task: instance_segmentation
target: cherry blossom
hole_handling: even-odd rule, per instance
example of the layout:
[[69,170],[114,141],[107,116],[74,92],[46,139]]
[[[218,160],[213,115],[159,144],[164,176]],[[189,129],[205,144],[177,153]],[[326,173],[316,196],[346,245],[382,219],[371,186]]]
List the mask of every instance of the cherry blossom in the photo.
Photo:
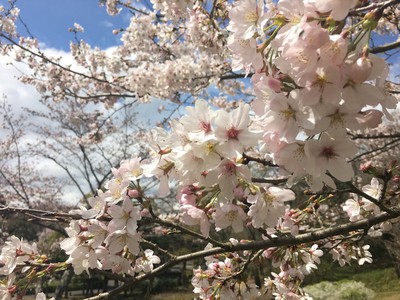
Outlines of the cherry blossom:
[[132,200],[126,198],[123,202],[122,206],[115,205],[111,205],[108,209],[108,213],[112,216],[112,220],[110,222],[108,226],[109,231],[112,232],[119,230],[126,229],[130,234],[135,234],[137,229],[137,221],[141,219],[140,213],[137,207],[134,206]]
[[3,275],[10,275],[19,264],[23,264],[24,262],[29,260],[31,255],[34,255],[38,253],[37,251],[36,244],[31,245],[27,243],[15,236],[11,236],[9,240],[5,244],[1,251],[0,258],[2,265],[0,269],[0,273]]
[[153,269],[153,265],[155,264],[159,264],[161,260],[158,256],[154,255],[153,251],[149,249],[148,249],[144,251],[144,256],[137,259],[136,258],[135,265],[135,272],[140,272],[142,271],[146,273],[151,272]]
[[248,196],[247,201],[252,204],[249,211],[248,215],[252,218],[252,223],[255,228],[261,227],[265,224],[269,227],[274,227],[277,223],[279,218],[283,216],[285,212],[284,202],[289,201],[295,199],[295,195],[291,190],[283,189],[276,187],[270,187],[264,190],[257,194]]
[[324,13],[329,12],[333,19],[337,20],[341,20],[345,18],[347,15],[349,11],[349,9],[353,8],[357,3],[357,0],[348,0],[350,1],[342,0],[337,1],[331,0],[326,0],[328,1],[320,0],[313,0],[312,2],[316,7],[316,9],[320,12]]
[[129,233],[127,230],[123,229],[121,230],[117,230],[108,235],[104,242],[108,248],[111,254],[115,254],[121,252],[126,246],[128,251],[136,256],[140,251],[139,246],[139,242],[141,239],[140,234],[137,233],[133,234]]
[[236,2],[233,8],[229,12],[230,23],[228,29],[229,30],[235,32],[235,37],[244,39],[244,40],[252,38],[259,30],[261,31],[263,27],[263,24],[267,19],[263,17],[264,11],[264,2],[259,0],[255,1],[249,0],[241,0]]
[[360,215],[361,209],[360,204],[357,195],[353,195],[353,198],[348,199],[343,206],[343,210],[348,214],[350,222],[351,221],[355,221],[360,219],[363,217]]
[[241,154],[246,146],[252,146],[256,145],[259,138],[259,133],[249,128],[250,122],[250,115],[249,117],[250,106],[246,104],[240,104],[238,108],[228,113],[222,110],[218,111],[215,122],[216,127],[215,130],[215,137],[223,143],[216,148],[221,154],[225,154],[229,157],[234,158]]
[[[92,47],[84,40],[70,45],[72,63],[67,65],[63,60],[49,57],[39,48],[39,40],[20,36],[15,25],[19,12],[14,6],[9,11],[0,5],[0,52],[29,66],[31,72],[21,76],[20,80],[35,87],[50,110],[55,103],[78,103],[86,109],[95,104],[105,111],[135,106],[140,115],[143,103],[162,100],[160,111],[171,113],[152,130],[145,130],[129,138],[134,154],[124,148],[124,157],[106,160],[111,172],[100,181],[98,168],[92,168],[96,180],[90,181],[91,193],[75,208],[68,213],[42,213],[38,210],[2,206],[1,211],[24,214],[38,221],[68,221],[67,236],[59,245],[69,258],[60,264],[48,264],[47,257],[39,255],[36,246],[14,236],[5,242],[0,255],[0,273],[6,277],[0,289],[3,299],[18,298],[25,274],[37,278],[72,267],[77,275],[95,269],[113,273],[127,285],[151,278],[177,263],[204,258],[203,267],[194,268],[192,282],[194,291],[200,299],[254,299],[270,296],[279,299],[310,299],[301,286],[306,277],[318,268],[325,251],[341,266],[357,261],[359,265],[372,262],[372,254],[361,240],[364,235],[377,236],[394,226],[399,213],[392,196],[398,193],[399,167],[394,163],[381,170],[368,165],[362,170],[374,176],[368,185],[355,180],[352,162],[358,158],[354,131],[378,128],[386,119],[393,120],[390,110],[396,108],[397,98],[388,92],[398,88],[386,81],[389,74],[388,64],[374,45],[379,19],[388,19],[399,3],[379,1],[370,6],[364,1],[281,0],[277,1],[248,0],[228,1],[177,1],[151,0],[151,8],[129,1],[101,0],[108,13],[115,16],[126,9],[133,13],[127,28],[113,31],[122,38],[119,45],[107,50]],[[99,117],[104,113],[94,112],[85,119],[87,130],[77,138],[79,145],[97,147],[103,139],[117,148],[118,142],[106,140],[119,127]],[[183,235],[206,245],[205,249],[178,255],[169,246],[165,249],[152,239],[154,234]],[[259,261],[270,263],[276,270],[264,275],[264,286],[256,286],[245,270]],[[83,32],[83,28],[76,22],[71,33]],[[246,232],[260,232],[258,241]],[[14,142],[11,138],[4,149],[11,148]],[[344,203],[336,201],[339,195],[346,197]],[[86,151],[82,162],[90,164]],[[299,186],[303,195],[293,193]],[[82,116],[72,114],[72,121]],[[224,238],[223,231],[232,235]]]
[[234,232],[239,232],[243,231],[243,224],[247,217],[246,213],[239,206],[232,204],[219,205],[219,207],[217,206],[214,217],[216,229],[217,231],[226,228],[230,226],[233,228]]
[[310,167],[306,169],[314,176],[323,176],[327,170],[328,171],[337,178],[342,181],[349,181],[354,174],[354,172],[350,165],[346,161],[346,157],[350,157],[356,154],[357,150],[356,146],[342,135],[336,136],[330,136],[327,134],[322,134],[320,141],[312,140],[306,141],[305,146],[305,151],[310,163]]
[[210,236],[209,235],[210,225],[208,217],[206,213],[202,210],[191,205],[184,205],[180,207],[180,209],[182,213],[181,218],[182,222],[186,224],[191,226],[196,225],[200,225],[200,230],[202,234],[206,237]]

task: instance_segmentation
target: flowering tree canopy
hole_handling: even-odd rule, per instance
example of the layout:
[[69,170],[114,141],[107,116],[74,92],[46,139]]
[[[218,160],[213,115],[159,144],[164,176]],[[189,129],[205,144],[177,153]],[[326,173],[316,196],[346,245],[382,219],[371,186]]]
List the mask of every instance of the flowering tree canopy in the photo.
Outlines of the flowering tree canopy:
[[[358,148],[354,140],[364,132],[394,121],[397,103],[395,82],[389,82],[391,51],[400,46],[400,41],[386,42],[391,34],[398,35],[399,0],[313,0],[249,0],[227,1],[221,0],[147,1],[101,0],[108,13],[116,17],[125,9],[133,14],[127,28],[115,31],[121,38],[121,45],[105,50],[94,48],[78,38],[83,29],[78,23],[70,30],[77,38],[70,46],[73,61],[67,65],[62,59],[48,56],[35,38],[20,35],[15,24],[20,13],[13,0],[8,7],[0,6],[0,49],[2,54],[28,66],[31,71],[18,79],[36,88],[46,106],[76,116],[66,119],[60,112],[57,120],[76,134],[70,142],[79,148],[83,163],[97,180],[87,179],[91,189],[81,191],[86,202],[66,213],[15,205],[12,200],[0,208],[2,215],[24,215],[38,222],[65,224],[65,239],[59,244],[69,258],[65,261],[49,263],[49,258],[35,246],[15,236],[6,241],[0,256],[0,273],[8,278],[0,285],[0,294],[6,299],[22,298],[28,286],[41,277],[71,269],[77,274],[99,272],[124,283],[120,286],[90,299],[107,298],[122,292],[139,282],[151,279],[177,264],[202,259],[201,265],[193,270],[193,292],[201,299],[310,299],[302,287],[303,279],[317,268],[323,255],[329,256],[342,267],[354,260],[360,265],[373,262],[369,246],[363,243],[364,236],[380,236],[399,222],[399,191],[400,165],[395,161],[362,163],[361,170],[370,175],[364,183],[356,176]],[[112,142],[106,138],[118,132],[118,122],[112,124],[100,113],[87,112],[92,105],[99,105],[112,116],[127,105],[138,106],[156,100],[165,102],[172,112],[151,130],[138,129],[125,143],[123,154],[117,163],[100,152],[104,166],[92,166],[90,156],[102,142],[118,148],[118,137]],[[180,254],[172,247],[163,247],[150,237],[155,234],[187,236],[202,243],[203,249]],[[250,266],[270,262],[273,270],[258,278],[250,271]],[[1,169],[0,173],[10,192],[24,195],[18,184],[13,184]],[[48,141],[39,152],[44,153],[50,148],[56,153],[61,150]],[[63,136],[59,143],[69,149],[68,136]],[[9,129],[13,129],[11,118],[5,119]],[[16,145],[15,134],[8,144]],[[47,187],[36,185],[38,191]],[[52,155],[46,157],[58,162]]]

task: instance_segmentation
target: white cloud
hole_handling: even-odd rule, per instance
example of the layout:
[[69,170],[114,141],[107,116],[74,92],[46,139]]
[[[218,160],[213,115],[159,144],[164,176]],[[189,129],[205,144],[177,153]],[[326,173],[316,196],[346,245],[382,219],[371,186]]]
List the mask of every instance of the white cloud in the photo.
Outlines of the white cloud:
[[[6,100],[11,106],[13,115],[16,117],[20,116],[24,112],[23,108],[33,109],[37,111],[44,111],[46,110],[45,106],[40,103],[40,95],[33,86],[22,83],[17,78],[23,74],[29,74],[30,71],[27,65],[13,61],[10,57],[0,56],[0,86],[0,97],[6,96]],[[66,179],[66,174],[62,169],[54,163],[48,160],[40,159],[36,166],[38,172],[47,176],[54,176],[61,179]],[[54,57],[62,57],[62,63],[71,64],[73,60],[71,54],[54,49],[45,49],[44,52],[48,55]],[[68,200],[68,204],[76,203],[80,199],[80,195],[76,188],[69,186],[64,187],[65,193],[64,197]],[[38,137],[35,133],[27,131],[26,132],[21,144],[31,143],[35,142]],[[0,131],[0,139],[4,138],[5,131]],[[26,130],[30,130],[28,126]],[[31,120],[24,120],[28,122]]]
[[[29,74],[30,71],[27,65],[13,62],[9,57],[4,57],[0,56],[0,68],[3,72],[0,72],[0,94],[6,95],[8,101],[11,105],[14,113],[17,116],[23,112],[23,107],[40,111],[45,111],[46,107],[39,102],[41,96],[33,86],[28,85],[21,83],[17,78],[23,74]],[[149,122],[152,127],[158,120],[162,120],[162,115],[157,113],[158,107],[166,102],[159,100],[154,100],[149,103],[142,104],[135,109],[138,111],[138,122],[144,123]],[[37,162],[37,170],[47,176],[54,176],[61,179],[68,179],[67,173],[54,163],[48,160],[42,159]],[[82,68],[78,68],[74,63],[73,57],[70,53],[50,48],[43,48],[43,52],[50,57],[61,58],[61,64],[66,65],[71,65],[76,70],[82,70]],[[63,191],[65,200],[70,204],[76,203],[80,200],[81,195],[77,188],[72,185],[64,187]],[[37,140],[38,136],[32,132],[27,132],[24,138],[25,143],[29,142],[32,143]],[[86,188],[87,184],[83,179],[81,174],[74,172],[74,175]],[[117,47],[111,47],[104,51],[110,56]],[[93,107],[99,108],[99,105],[93,105]],[[0,130],[0,140],[2,135]],[[14,65],[9,64],[12,62]]]
[[0,56],[0,69],[2,70],[0,73],[0,93],[6,96],[13,109],[16,113],[20,113],[22,107],[34,108],[38,102],[39,96],[34,87],[25,85],[16,79],[23,73],[20,72],[26,72],[28,71],[26,66],[22,64],[11,65],[12,60],[8,57],[4,57]]
[[113,28],[114,26],[115,25],[111,22],[107,20],[106,20],[102,22],[103,26],[109,28]]

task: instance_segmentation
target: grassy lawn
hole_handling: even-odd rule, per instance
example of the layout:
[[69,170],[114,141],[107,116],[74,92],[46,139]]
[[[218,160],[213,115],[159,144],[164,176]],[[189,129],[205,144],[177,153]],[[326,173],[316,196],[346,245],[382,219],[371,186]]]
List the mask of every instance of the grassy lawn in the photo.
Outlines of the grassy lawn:
[[[346,273],[349,275],[340,274],[340,281],[345,281],[352,280],[362,282],[366,285],[365,286],[375,291],[375,300],[400,300],[400,280],[397,276],[393,268],[387,268],[385,269],[369,270],[369,271],[357,273]],[[193,299],[195,295],[190,292],[185,292],[170,292],[162,293],[152,296],[151,300],[189,300]],[[335,272],[334,270],[331,271]]]
[[352,280],[359,281],[363,282],[367,287],[373,289],[377,293],[391,293],[396,292],[399,296],[397,299],[400,299],[400,280],[396,275],[395,271],[392,267],[387,269],[383,269],[373,270],[365,273],[353,274],[351,277]]
[[[365,286],[365,287],[374,291],[376,300],[400,300],[400,280],[397,276],[393,268],[387,268],[383,269],[370,270],[363,272],[348,272],[347,274],[340,269],[332,269],[330,274],[328,275],[331,279],[324,278],[323,280],[328,283],[338,283],[338,289],[340,290],[339,286],[349,281],[362,282]],[[314,292],[317,290],[314,287]]]
[[376,300],[399,300],[400,298],[400,292],[398,291],[394,291],[396,292],[386,292],[376,293]]
[[169,293],[164,293],[155,295],[151,297],[151,300],[191,300],[196,296],[191,292],[167,292]]

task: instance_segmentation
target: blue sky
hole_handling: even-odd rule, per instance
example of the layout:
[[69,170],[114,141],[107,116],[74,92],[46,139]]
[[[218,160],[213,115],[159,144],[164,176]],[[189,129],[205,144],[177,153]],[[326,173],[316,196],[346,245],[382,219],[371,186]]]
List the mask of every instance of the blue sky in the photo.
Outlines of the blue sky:
[[[68,51],[69,49],[69,42],[74,39],[74,35],[67,30],[72,27],[75,21],[84,27],[85,32],[79,36],[92,46],[96,46],[103,49],[120,43],[120,36],[114,36],[111,30],[126,27],[129,21],[130,15],[126,12],[121,15],[114,17],[107,15],[105,7],[99,7],[98,0],[18,0],[16,5],[21,11],[21,18],[27,25],[33,36],[48,47]],[[18,24],[18,28],[21,33],[25,34],[22,24]],[[7,7],[7,0],[0,0],[0,3]]]

